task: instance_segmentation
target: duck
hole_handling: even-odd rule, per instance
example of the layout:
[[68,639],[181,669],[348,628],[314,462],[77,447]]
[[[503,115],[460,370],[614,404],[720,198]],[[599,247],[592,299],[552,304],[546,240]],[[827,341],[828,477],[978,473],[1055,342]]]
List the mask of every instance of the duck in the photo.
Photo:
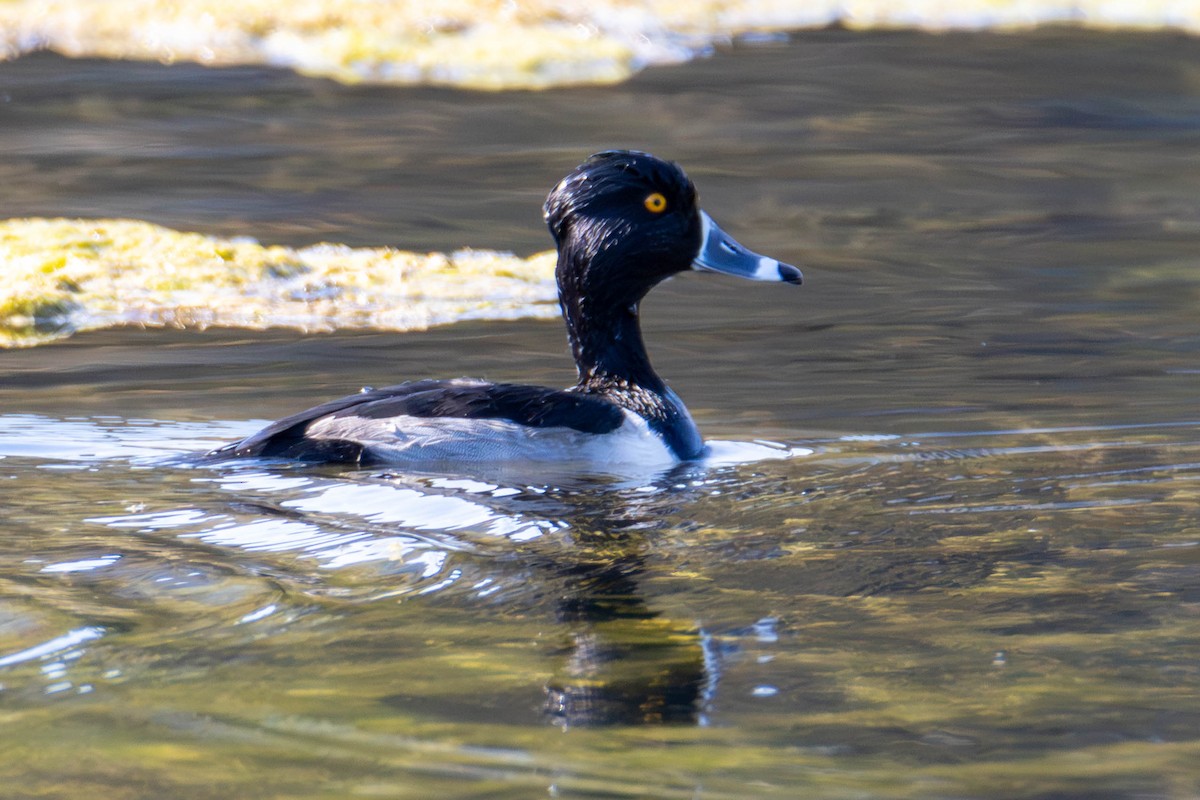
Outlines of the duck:
[[591,155],[550,190],[543,214],[557,248],[556,279],[560,306],[579,380],[564,389],[470,379],[423,379],[359,392],[286,417],[241,440],[212,451],[211,457],[280,459],[309,462],[424,465],[522,461],[603,464],[668,464],[703,459],[707,445],[683,402],[651,366],[641,332],[638,307],[648,292],[665,279],[689,271],[714,272],[760,281],[802,284],[801,270],[743,247],[699,207],[696,187],[678,164],[636,150],[609,150]]

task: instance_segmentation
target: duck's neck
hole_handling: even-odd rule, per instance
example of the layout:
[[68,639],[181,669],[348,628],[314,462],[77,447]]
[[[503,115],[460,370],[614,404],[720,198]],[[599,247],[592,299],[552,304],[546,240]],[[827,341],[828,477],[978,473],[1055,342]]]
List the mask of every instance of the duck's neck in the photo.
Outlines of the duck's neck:
[[642,292],[622,297],[606,291],[563,291],[560,279],[560,301],[567,327],[569,341],[580,377],[572,391],[599,396],[641,417],[659,435],[678,458],[685,460],[701,457],[705,443],[680,398],[668,388],[651,366],[641,334],[638,307]]
[[662,394],[667,387],[651,366],[642,337],[636,301],[619,307],[607,306],[583,296],[574,303],[562,302],[568,331],[568,337],[579,374],[577,389],[600,393],[630,391],[636,389]]
[[599,218],[576,223],[566,235],[552,226],[558,248],[556,275],[560,304],[579,377],[575,390],[598,394],[638,388],[661,395],[666,387],[651,365],[642,339],[638,311],[641,300],[662,276],[656,276],[655,263],[630,262],[631,256],[622,245],[627,232],[624,226],[611,219]]

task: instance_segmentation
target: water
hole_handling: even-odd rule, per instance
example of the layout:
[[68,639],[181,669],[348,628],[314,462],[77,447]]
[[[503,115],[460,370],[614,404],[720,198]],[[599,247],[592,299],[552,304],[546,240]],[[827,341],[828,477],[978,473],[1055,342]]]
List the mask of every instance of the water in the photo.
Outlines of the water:
[[1185,37],[1048,31],[1022,36],[808,33],[783,46],[743,47],[688,66],[650,70],[623,87],[504,95],[340,87],[274,72],[74,62],[43,55],[1,65],[2,216],[96,214],[296,245],[322,240],[443,250],[472,245],[531,253],[548,245],[538,214],[543,193],[587,152],[616,144],[647,148],[687,165],[712,216],[747,245],[805,268],[800,290],[685,275],[654,292],[643,310],[651,356],[729,459],[656,474],[593,477],[518,473],[442,475],[253,464],[200,467],[188,455],[250,432],[262,421],[381,380],[441,374],[565,385],[572,377],[556,322],[465,323],[416,334],[118,330],[89,333],[39,348],[4,352],[0,394],[0,685],[0,783],[5,797],[449,797],[1192,798],[1200,794],[1200,433],[1196,255],[1200,234],[1200,45]]

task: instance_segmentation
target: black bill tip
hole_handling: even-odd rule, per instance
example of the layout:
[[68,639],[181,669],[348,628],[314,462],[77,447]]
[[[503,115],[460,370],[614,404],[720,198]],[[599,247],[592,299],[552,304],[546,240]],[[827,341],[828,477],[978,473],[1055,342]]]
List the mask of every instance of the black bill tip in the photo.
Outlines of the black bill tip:
[[800,286],[803,282],[803,275],[799,269],[788,264],[778,263],[778,269],[781,281]]

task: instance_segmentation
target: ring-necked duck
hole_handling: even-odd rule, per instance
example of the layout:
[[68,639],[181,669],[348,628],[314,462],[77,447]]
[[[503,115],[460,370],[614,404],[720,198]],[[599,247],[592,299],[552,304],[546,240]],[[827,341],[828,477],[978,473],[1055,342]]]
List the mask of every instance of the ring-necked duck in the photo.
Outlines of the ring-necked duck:
[[653,286],[669,276],[691,269],[714,271],[762,281],[802,283],[799,269],[750,251],[725,234],[697,204],[696,189],[679,166],[638,151],[608,151],[594,155],[564,178],[549,194],[543,213],[559,250],[556,272],[560,303],[579,377],[575,386],[562,390],[529,385],[499,384],[470,379],[424,380],[361,392],[282,419],[250,437],[212,452],[213,457],[265,457],[336,462],[419,463],[522,460],[646,464],[701,458],[706,451],[702,437],[681,400],[653,370],[644,347],[638,319],[639,302]]

